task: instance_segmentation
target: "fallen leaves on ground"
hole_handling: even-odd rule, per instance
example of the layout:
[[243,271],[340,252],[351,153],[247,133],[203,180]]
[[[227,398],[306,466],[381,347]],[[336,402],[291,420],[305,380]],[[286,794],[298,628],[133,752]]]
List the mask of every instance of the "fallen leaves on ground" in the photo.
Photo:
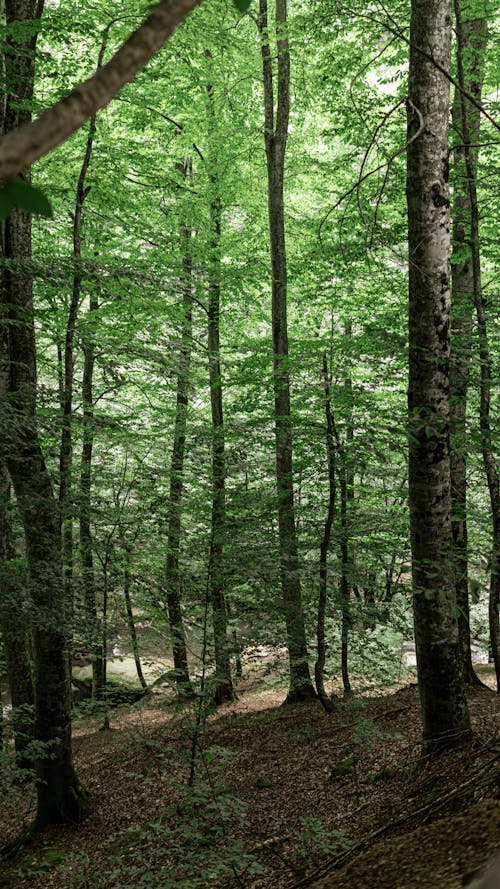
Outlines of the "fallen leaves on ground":
[[[4,865],[1,889],[67,889],[78,886],[99,889],[139,885],[135,873],[153,889],[172,885],[282,889],[293,885],[343,889],[406,889],[416,886],[457,889],[487,862],[500,840],[498,697],[490,690],[478,687],[468,694],[475,735],[472,742],[419,765],[421,727],[417,687],[405,687],[391,694],[339,703],[333,716],[326,715],[318,702],[282,707],[283,690],[262,689],[252,676],[252,683],[242,683],[239,700],[209,716],[198,747],[205,752],[198,761],[194,784],[198,796],[189,797],[190,756],[196,724],[196,708],[179,713],[156,698],[113,716],[110,731],[98,731],[99,724],[86,719],[75,724],[75,760],[78,774],[93,800],[93,813],[81,827],[53,826],[41,835],[22,859]],[[33,796],[24,792],[25,808],[9,809],[8,800],[0,817],[3,843],[13,838],[32,814]],[[192,873],[199,881],[182,884]]]

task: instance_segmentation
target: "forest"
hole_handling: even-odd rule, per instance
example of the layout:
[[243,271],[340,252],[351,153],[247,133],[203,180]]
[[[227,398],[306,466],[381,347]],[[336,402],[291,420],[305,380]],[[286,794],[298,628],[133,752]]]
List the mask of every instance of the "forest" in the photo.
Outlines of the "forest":
[[497,0],[231,0],[0,0],[0,889],[203,889],[311,887],[318,889],[500,889],[500,387],[499,215],[500,9]]

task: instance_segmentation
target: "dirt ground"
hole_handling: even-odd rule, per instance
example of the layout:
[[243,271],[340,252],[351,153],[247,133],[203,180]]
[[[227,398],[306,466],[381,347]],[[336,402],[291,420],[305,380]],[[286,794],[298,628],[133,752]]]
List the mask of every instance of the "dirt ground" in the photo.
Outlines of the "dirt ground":
[[[83,719],[74,727],[76,769],[93,802],[93,813],[81,827],[55,827],[48,829],[18,861],[0,863],[1,889],[84,889],[199,887],[242,887],[246,889],[283,889],[294,886],[336,889],[459,889],[471,886],[500,846],[500,740],[498,730],[498,696],[489,688],[471,690],[469,700],[474,740],[425,763],[419,763],[421,723],[417,688],[411,686],[343,703],[328,717],[318,703],[282,707],[284,689],[267,689],[254,674],[240,683],[238,700],[208,717],[204,731],[197,731],[197,710],[177,712],[159,695],[112,715],[110,730],[100,732],[97,720]],[[0,843],[10,841],[33,815],[34,793],[24,785],[5,798],[0,815]],[[192,789],[189,785],[193,743],[199,753]],[[500,889],[496,876],[488,889]]]

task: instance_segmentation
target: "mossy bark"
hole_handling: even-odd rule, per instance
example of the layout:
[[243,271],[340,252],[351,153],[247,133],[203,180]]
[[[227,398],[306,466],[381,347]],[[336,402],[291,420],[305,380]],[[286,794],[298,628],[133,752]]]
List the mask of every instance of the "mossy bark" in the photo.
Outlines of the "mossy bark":
[[[28,213],[15,209],[5,223],[4,255],[10,262],[3,274],[0,304],[5,307],[2,329],[0,362],[1,374],[0,458],[6,463],[15,492],[17,505],[24,529],[28,570],[27,585],[31,601],[35,688],[35,738],[42,746],[37,762],[37,787],[38,801],[34,829],[39,829],[52,822],[81,821],[88,811],[88,800],[77,779],[72,763],[70,682],[66,641],[67,637],[66,611],[64,607],[59,510],[40,445],[36,419],[36,358],[31,275],[29,271],[31,256],[31,219]],[[43,4],[37,4],[32,0],[5,0],[7,24],[30,22],[20,46],[19,38],[5,57],[7,92],[5,108],[5,131],[10,130],[30,119],[29,105],[33,91],[35,44],[31,23],[41,12]]]
[[408,120],[407,183],[409,246],[409,488],[414,620],[419,684],[423,724],[423,754],[429,754],[450,743],[462,743],[470,734],[470,720],[466,701],[457,621],[452,549],[449,426],[450,421],[448,368],[450,341],[450,222],[448,174],[448,151],[449,82],[428,57],[429,52],[446,72],[450,69],[452,19],[450,0],[412,0]]

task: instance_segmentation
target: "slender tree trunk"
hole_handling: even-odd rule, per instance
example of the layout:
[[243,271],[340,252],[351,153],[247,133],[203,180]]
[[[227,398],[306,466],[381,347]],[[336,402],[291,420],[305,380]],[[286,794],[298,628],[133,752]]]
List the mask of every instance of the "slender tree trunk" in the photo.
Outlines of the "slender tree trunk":
[[[491,402],[492,368],[486,310],[481,281],[479,215],[477,192],[477,160],[472,145],[474,130],[470,123],[470,109],[465,97],[461,94],[461,108],[465,161],[470,209],[470,232],[473,290],[479,340],[480,376],[480,409],[479,413],[482,453],[489,493],[492,518],[492,546],[489,605],[490,638],[497,679],[497,689],[500,694],[500,629],[499,625],[500,595],[500,481],[493,448],[491,422]],[[464,31],[459,2],[455,0],[455,13],[457,36],[457,67],[459,83],[465,85],[465,59],[468,47]]]
[[260,0],[258,24],[261,40],[264,99],[264,133],[268,181],[268,210],[272,275],[272,322],[277,492],[279,541],[284,615],[286,624],[290,667],[290,686],[287,698],[288,703],[317,697],[310,676],[302,601],[294,504],[292,435],[288,362],[287,297],[287,276],[284,207],[284,165],[288,130],[289,104],[290,61],[286,27],[287,15],[286,0],[276,0],[275,22],[277,39],[277,99],[276,116],[274,108],[273,62],[269,43],[268,0]]
[[351,577],[349,550],[349,526],[348,503],[348,491],[346,457],[346,446],[341,446],[339,450],[339,467],[341,503],[340,507],[340,538],[341,561],[340,601],[342,617],[341,622],[341,671],[345,696],[351,695],[352,691],[349,677],[348,662],[348,638],[350,626],[350,599]]
[[90,332],[83,334],[84,363],[82,385],[83,426],[82,431],[82,449],[80,471],[79,530],[81,577],[87,629],[87,637],[90,641],[92,664],[92,696],[94,700],[102,699],[104,689],[104,676],[102,650],[100,638],[100,624],[98,619],[95,586],[91,524],[92,500],[92,461],[94,433],[93,379],[95,359],[95,317],[98,310],[98,297],[91,294],[89,302],[88,324]]
[[[86,178],[91,159],[96,128],[96,117],[91,118],[84,156],[77,183],[73,224],[73,253],[74,269],[72,290],[68,314],[64,347],[62,417],[62,427],[60,452],[59,493],[59,503],[61,515],[63,566],[68,613],[72,613],[73,538],[73,510],[71,500],[72,474],[72,410],[74,379],[74,338],[78,311],[81,299],[82,282],[80,265],[81,261],[83,204],[90,189],[86,184]],[[103,39],[98,61],[98,68],[102,63],[106,41]]]
[[430,52],[446,72],[450,70],[451,0],[412,0],[410,36],[411,41],[408,112],[407,188],[409,240],[409,488],[414,618],[418,672],[423,724],[423,755],[432,754],[446,744],[463,742],[470,734],[470,722],[465,693],[457,623],[452,551],[449,425],[450,262],[448,155],[449,82],[423,53]]
[[[93,380],[95,357],[95,317],[98,310],[98,297],[91,294],[89,300],[89,316],[90,336],[83,334],[84,365],[82,383],[82,405],[83,411],[82,450],[80,467],[79,534],[82,588],[92,663],[92,696],[95,701],[103,697],[104,690],[103,658],[100,645],[96,638],[99,628],[95,590],[91,527],[91,478],[94,431]],[[96,127],[96,114],[90,118],[86,146],[77,184],[73,230],[73,251],[75,266],[72,295],[66,335],[64,369],[63,443],[61,447],[61,486],[63,477],[62,454],[66,453],[65,462],[68,466],[68,479],[71,479],[71,417],[73,382],[73,343],[76,318],[81,296],[81,276],[79,266],[81,258],[81,232],[83,205],[90,189],[85,183],[92,156]],[[111,22],[104,30],[97,61],[97,69],[102,68]],[[71,525],[68,532],[73,537]]]
[[208,96],[208,111],[212,146],[209,161],[210,199],[210,246],[208,304],[208,349],[210,393],[212,426],[212,507],[209,567],[209,594],[213,613],[216,680],[215,700],[217,704],[234,699],[230,660],[230,647],[227,635],[227,612],[224,589],[224,545],[226,518],[225,487],[226,462],[225,457],[225,439],[222,394],[222,379],[220,359],[220,314],[221,280],[220,248],[222,207],[219,186],[216,151],[217,147],[214,143],[215,111],[213,104],[213,87],[209,84],[207,88]]
[[34,736],[34,700],[32,674],[28,650],[28,638],[30,627],[30,617],[26,605],[26,579],[12,544],[12,533],[10,491],[10,482],[5,466],[0,463],[0,626],[2,637],[5,665],[12,706],[12,718],[17,764],[22,768],[32,767],[27,748]]
[[[186,641],[181,606],[179,567],[183,481],[191,355],[192,319],[192,301],[193,273],[191,251],[191,229],[185,221],[181,221],[182,289],[182,301],[183,313],[181,339],[179,352],[174,433],[170,472],[170,485],[166,571],[166,583],[167,603],[171,635],[177,692],[179,697],[192,696],[193,690],[189,675]],[[191,158],[185,158],[178,166],[179,171],[186,181],[191,175]]]
[[[466,417],[472,342],[474,299],[473,265],[470,248],[471,226],[471,212],[464,146],[465,140],[462,116],[462,101],[460,91],[455,87],[453,106],[453,166],[454,188],[453,213],[451,345],[450,368],[451,458],[451,476],[453,515],[452,523],[457,604],[459,611],[459,634],[463,667],[466,683],[481,684],[472,666],[470,642],[468,578],[467,488],[466,481]],[[486,11],[482,2],[480,10],[476,0],[463,0],[465,19],[462,26],[462,41],[466,57],[464,65],[464,86],[477,100],[481,99],[487,31]],[[474,143],[479,142],[480,113],[466,102],[469,133]],[[477,149],[471,148],[475,164],[477,160]]]
[[[354,433],[352,414],[353,405],[352,378],[348,374],[344,381],[344,390],[347,412],[345,443],[343,446],[338,439],[340,490],[341,495],[340,526],[341,572],[340,599],[342,615],[341,632],[341,669],[345,697],[352,694],[348,665],[348,652],[349,632],[352,624],[351,613],[351,591],[353,583],[353,571],[351,549],[351,530],[352,512],[354,497],[354,472],[351,452]],[[350,355],[352,332],[352,325],[350,321],[345,325],[345,333],[349,347],[349,355],[347,362],[350,371]]]
[[[31,217],[20,210],[13,210],[5,225],[5,256],[13,262],[4,274],[0,303],[7,307],[8,355],[1,358],[9,374],[8,396],[4,400],[0,425],[0,457],[6,464],[13,484],[25,534],[28,569],[28,586],[33,605],[33,636],[35,687],[36,739],[44,746],[37,763],[37,810],[33,830],[40,829],[49,823],[78,822],[88,813],[88,802],[74,771],[72,761],[70,681],[66,646],[67,630],[61,564],[61,536],[58,507],[40,447],[35,415],[36,393],[36,360],[31,277],[28,269],[31,256]],[[29,36],[22,40],[16,32],[16,41],[6,56],[7,90],[5,130],[9,131],[30,119],[29,105],[33,90],[35,38]],[[43,4],[27,0],[6,0],[7,24],[16,24],[19,30],[23,23],[40,17]]]
[[107,551],[102,562],[103,586],[102,618],[101,631],[101,647],[102,671],[104,695],[106,696],[107,670],[107,655],[108,633],[108,615],[109,591],[108,552]]
[[148,686],[143,674],[138,644],[137,635],[133,613],[130,592],[131,583],[130,564],[130,548],[126,543],[122,543],[125,555],[123,581],[123,586],[127,617],[133,652],[138,678],[143,689],[147,690]]
[[331,408],[331,383],[328,371],[326,352],[323,356],[323,381],[325,401],[326,429],[326,446],[328,477],[328,505],[323,534],[320,546],[319,581],[319,589],[317,623],[317,658],[314,669],[316,690],[321,703],[327,713],[332,713],[334,709],[332,701],[325,691],[324,682],[324,670],[326,650],[325,639],[325,621],[327,598],[328,556],[332,528],[335,511],[336,484],[335,475],[335,433],[334,420]]

